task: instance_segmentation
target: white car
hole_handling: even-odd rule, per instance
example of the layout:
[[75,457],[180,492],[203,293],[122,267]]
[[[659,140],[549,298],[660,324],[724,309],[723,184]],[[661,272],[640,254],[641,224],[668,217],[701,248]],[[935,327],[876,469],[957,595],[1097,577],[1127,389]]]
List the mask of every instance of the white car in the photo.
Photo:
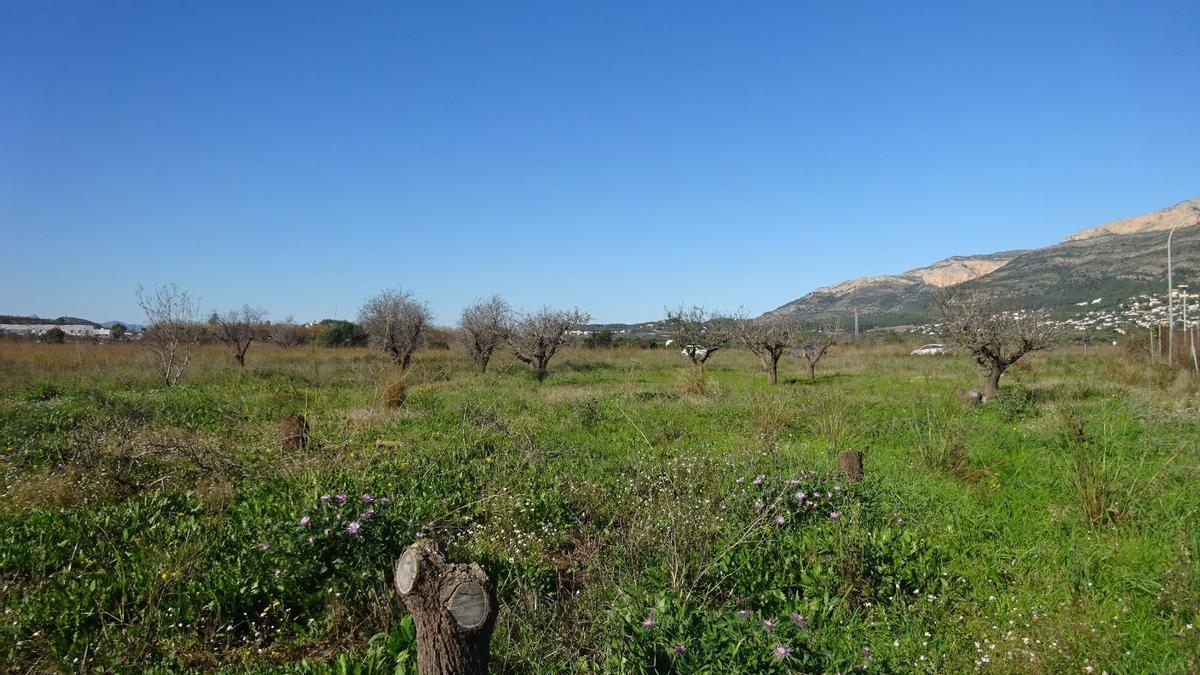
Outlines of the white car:
[[925,345],[911,352],[911,355],[919,355],[923,356],[930,355],[938,356],[947,354],[950,352],[950,348],[943,344],[934,343]]

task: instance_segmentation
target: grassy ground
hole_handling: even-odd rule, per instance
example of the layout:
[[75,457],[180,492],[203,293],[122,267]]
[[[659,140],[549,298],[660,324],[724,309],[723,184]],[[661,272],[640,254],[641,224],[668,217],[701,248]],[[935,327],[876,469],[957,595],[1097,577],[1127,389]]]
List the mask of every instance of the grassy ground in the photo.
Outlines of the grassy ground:
[[[544,384],[505,358],[480,377],[456,351],[425,352],[411,373],[405,406],[383,406],[381,389],[395,378],[366,351],[252,348],[243,372],[223,350],[205,348],[181,386],[156,385],[146,357],[130,345],[0,345],[0,606],[0,672],[159,669],[165,671],[391,672],[412,667],[412,629],[390,587],[390,564],[418,534],[445,540],[454,559],[479,561],[497,584],[502,610],[491,646],[497,670],[520,672],[833,672],[1196,672],[1200,614],[1199,398],[1187,377],[1154,369],[1112,348],[1037,354],[1007,376],[1003,400],[969,411],[954,393],[976,383],[965,360],[910,358],[905,347],[836,348],[809,382],[793,361],[770,388],[750,355],[732,351],[714,355],[704,382],[690,376],[677,353],[665,350],[567,350],[556,357]],[[279,421],[297,411],[310,420],[314,442],[304,450],[279,449]],[[849,484],[834,476],[834,457],[843,449],[864,450],[867,480]]]

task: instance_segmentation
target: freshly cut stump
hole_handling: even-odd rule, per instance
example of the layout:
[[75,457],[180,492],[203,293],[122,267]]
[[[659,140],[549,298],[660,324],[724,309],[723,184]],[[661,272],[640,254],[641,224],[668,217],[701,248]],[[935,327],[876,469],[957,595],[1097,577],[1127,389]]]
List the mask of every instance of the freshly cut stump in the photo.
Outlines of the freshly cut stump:
[[838,464],[840,473],[850,480],[861,480],[864,476],[862,452],[856,451],[844,451],[838,454]]
[[413,618],[416,636],[418,670],[421,675],[463,675],[487,672],[490,653],[490,642],[498,609],[497,602],[489,580],[478,564],[453,564],[449,562],[440,543],[431,539],[419,539],[407,548],[395,564],[395,586]]
[[309,426],[303,415],[293,414],[284,418],[281,423],[281,444],[283,449],[292,450],[304,448],[308,445]]

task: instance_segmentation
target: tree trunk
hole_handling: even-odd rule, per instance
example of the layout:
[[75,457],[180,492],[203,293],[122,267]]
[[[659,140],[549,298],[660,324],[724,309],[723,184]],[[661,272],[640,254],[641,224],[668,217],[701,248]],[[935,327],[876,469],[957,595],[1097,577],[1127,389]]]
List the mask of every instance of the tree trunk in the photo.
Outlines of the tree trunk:
[[472,675],[487,672],[490,654],[490,639],[494,628],[498,607],[490,582],[478,564],[451,564],[447,559],[442,546],[432,539],[420,539],[410,545],[395,564],[395,586],[412,617],[416,634],[417,664],[420,675]]
[[838,458],[839,472],[849,480],[859,480],[864,477],[864,473],[862,459],[862,453],[857,451],[846,451],[839,453]]
[[815,362],[808,362],[808,372],[810,380],[815,380]]
[[235,359],[240,367],[245,368],[245,351],[240,351],[235,353]]
[[769,384],[774,385],[777,383],[778,358],[773,358],[770,362],[768,369],[768,380]]
[[983,374],[984,384],[984,389],[983,394],[985,402],[993,400],[998,397],[999,391],[999,382],[1004,370],[998,365],[993,364],[986,369]]

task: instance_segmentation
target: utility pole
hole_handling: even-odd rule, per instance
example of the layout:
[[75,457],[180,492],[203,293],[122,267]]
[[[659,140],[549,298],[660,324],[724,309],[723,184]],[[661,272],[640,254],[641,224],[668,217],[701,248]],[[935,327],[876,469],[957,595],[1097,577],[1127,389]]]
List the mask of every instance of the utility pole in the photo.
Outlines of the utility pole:
[[1187,284],[1181,284],[1177,287],[1182,290],[1183,304],[1183,316],[1184,338],[1189,345],[1193,363],[1193,370],[1200,373],[1200,360],[1198,362],[1195,341],[1195,329],[1189,329],[1188,314],[1189,293]]
[[859,315],[859,309],[856,305],[854,308],[854,341],[857,342],[859,337],[859,325],[858,321]]
[[[1171,249],[1173,234],[1186,221],[1193,217],[1190,215],[1179,220],[1171,229],[1168,236],[1167,245],[1167,264],[1168,286],[1168,363],[1174,365],[1174,346],[1173,333],[1174,325],[1173,302],[1172,255]],[[1199,209],[1193,208],[1193,213]]]
[[1182,321],[1185,333],[1184,339],[1186,340],[1188,331],[1187,304],[1188,297],[1187,284],[1181,284],[1176,288],[1182,291],[1183,303]]

